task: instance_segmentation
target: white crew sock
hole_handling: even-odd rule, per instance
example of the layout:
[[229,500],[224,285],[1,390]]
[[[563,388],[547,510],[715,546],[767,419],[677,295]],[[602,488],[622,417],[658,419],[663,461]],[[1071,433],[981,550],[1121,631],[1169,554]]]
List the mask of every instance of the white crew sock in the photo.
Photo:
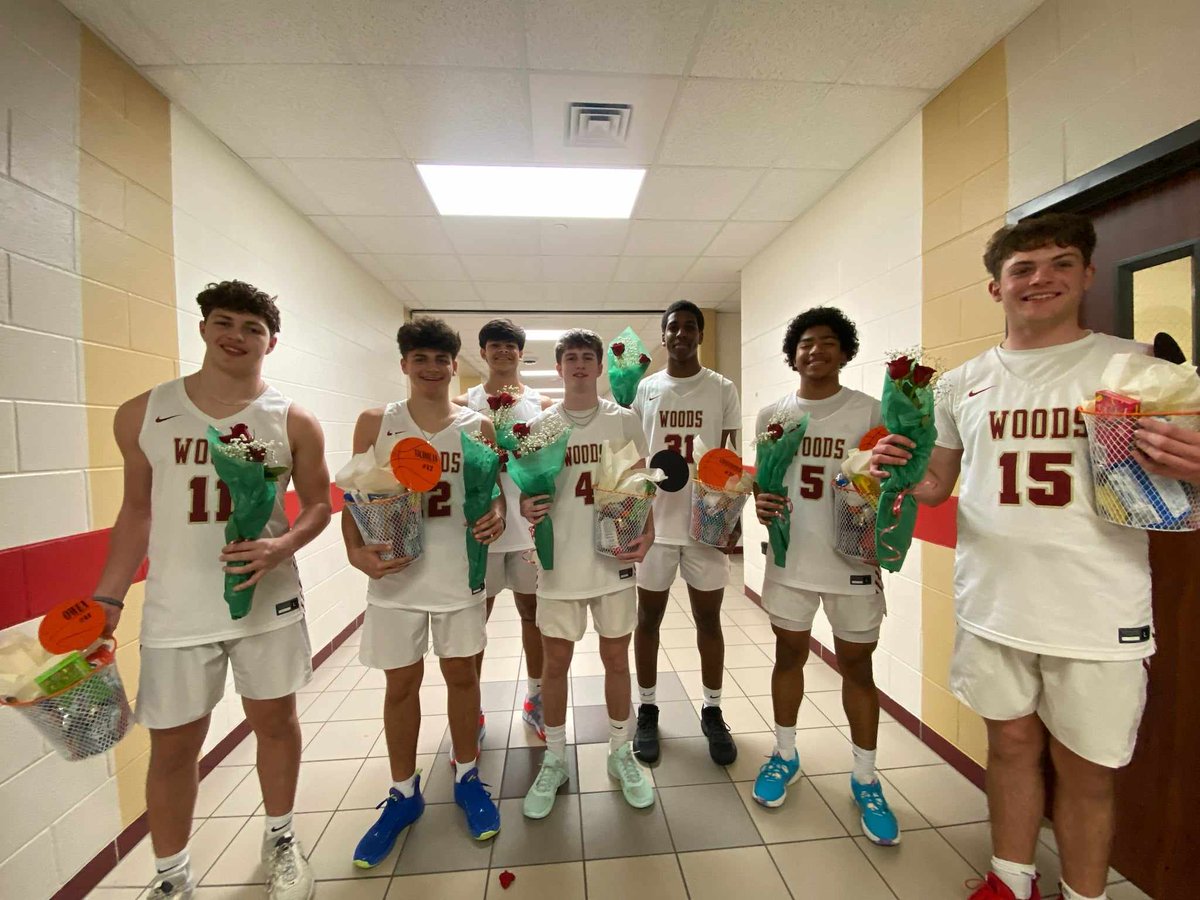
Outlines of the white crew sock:
[[1076,891],[1064,882],[1060,882],[1062,889],[1062,896],[1063,900],[1107,900],[1108,895],[1106,891],[1095,897],[1090,897]]
[[628,726],[626,721],[620,721],[609,718],[609,739],[610,753],[614,753],[627,743],[628,739]]
[[459,783],[463,780],[464,776],[477,766],[477,760],[473,759],[469,761],[457,761],[454,769],[455,777],[455,783]]
[[859,784],[865,785],[877,781],[876,768],[876,750],[865,750],[852,743],[853,764],[852,777]]
[[1033,881],[1036,876],[1036,868],[1031,864],[1023,864],[992,857],[991,866],[993,872],[1013,893],[1017,900],[1030,900],[1032,895]]
[[565,761],[566,733],[566,724],[555,726],[546,724],[545,729],[547,750],[555,754],[558,759]]
[[187,875],[190,868],[190,856],[188,848],[186,846],[183,850],[169,857],[155,858],[155,864],[156,872],[161,875],[177,870]]
[[776,735],[776,751],[783,760],[793,760],[796,756],[796,726],[784,726],[777,723],[775,727]]
[[539,678],[527,678],[527,698],[532,699],[537,697],[541,694],[542,688],[542,680]]
[[293,812],[289,811],[283,815],[277,817],[267,816],[265,820],[265,836],[269,839],[276,838],[292,828],[293,820]]
[[414,774],[407,779],[403,781],[394,782],[392,787],[404,797],[409,798],[413,797],[416,792],[416,781],[418,773],[414,772]]
[[703,697],[703,707],[720,707],[721,703],[721,696],[722,692],[719,688],[715,690],[702,685]]
[[646,688],[639,686],[639,699],[641,704],[648,705],[656,705],[656,685]]

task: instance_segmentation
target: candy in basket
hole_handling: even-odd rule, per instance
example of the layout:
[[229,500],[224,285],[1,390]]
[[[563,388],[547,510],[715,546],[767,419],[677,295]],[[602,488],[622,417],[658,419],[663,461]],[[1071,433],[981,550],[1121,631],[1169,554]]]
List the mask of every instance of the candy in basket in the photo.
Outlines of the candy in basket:
[[644,531],[651,512],[658,481],[665,477],[659,469],[633,468],[639,457],[636,447],[630,443],[614,454],[609,443],[602,444],[600,464],[594,479],[593,496],[593,523],[594,549],[600,554],[613,557],[628,550]]
[[861,493],[844,474],[838,473],[833,480],[833,534],[835,550],[846,558],[871,565],[877,564],[875,539],[876,509],[869,497]]
[[702,453],[692,485],[692,497],[689,535],[693,540],[711,546],[725,548],[738,529],[743,508],[752,491],[753,475],[745,469],[736,453],[727,449],[712,449]]
[[382,560],[419,557],[423,550],[423,524],[421,494],[413,491],[408,491],[397,494],[385,495],[358,495],[351,493],[345,493],[346,504],[366,544],[390,544],[393,550],[379,554]]

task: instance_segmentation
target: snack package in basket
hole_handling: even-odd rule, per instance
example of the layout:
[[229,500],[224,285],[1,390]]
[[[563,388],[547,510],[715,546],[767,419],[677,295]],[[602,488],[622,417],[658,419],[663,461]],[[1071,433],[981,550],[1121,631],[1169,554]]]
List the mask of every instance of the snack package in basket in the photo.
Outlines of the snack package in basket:
[[635,398],[638,385],[652,361],[643,344],[631,327],[626,327],[617,338],[609,346],[606,354],[609,383],[613,399],[622,407],[629,408]]
[[869,473],[869,460],[875,444],[889,432],[882,426],[877,426],[866,433],[843,462],[833,481],[834,548],[848,558],[873,565],[877,564],[876,539],[876,520],[881,490],[879,482]]
[[335,476],[335,484],[344,491],[345,504],[366,544],[390,544],[393,550],[379,554],[382,560],[419,557],[423,551],[423,525],[421,494],[404,488],[398,481],[390,467],[377,465],[375,449],[371,448],[354,456]]
[[594,548],[598,553],[614,557],[628,549],[644,532],[652,507],[658,483],[666,477],[662,470],[655,468],[633,468],[640,458],[636,447],[631,441],[617,453],[613,451],[609,441],[602,443],[601,457],[593,488],[594,510]]
[[1134,436],[1140,421],[1151,416],[1187,429],[1200,431],[1200,377],[1190,365],[1173,363],[1140,354],[1115,354],[1106,366],[1094,397],[1080,407],[1087,428],[1096,512],[1102,518],[1119,525],[1154,531],[1200,531],[1200,486],[1160,476],[1145,470],[1133,454]]
[[738,530],[743,507],[752,492],[754,474],[746,469],[733,451],[721,448],[711,450],[697,437],[694,443],[695,474],[692,480],[692,501],[689,535],[692,539],[710,546],[726,548]]
[[[809,421],[808,413],[797,417],[777,415],[773,416],[764,433],[757,436],[755,447],[755,482],[760,490],[766,493],[783,497],[787,496],[786,475],[804,437]],[[790,540],[791,514],[790,505],[780,510],[780,515],[770,521],[767,527],[770,547],[775,565],[781,567],[785,565],[787,552]]]
[[487,513],[493,502],[500,494],[498,479],[502,450],[481,434],[470,434],[464,431],[461,435],[461,444],[463,453],[464,513],[467,524],[466,537],[469,567],[468,582],[473,592],[484,586],[487,565],[488,547],[475,537],[472,526],[476,521]]
[[[534,430],[525,423],[514,424],[513,433],[518,437],[518,448],[508,460],[507,471],[523,494],[527,496],[548,495],[552,500],[556,492],[556,480],[565,463],[566,450],[573,427],[558,415],[550,415],[540,421]],[[546,515],[532,530],[539,563],[545,571],[552,571],[554,566],[554,535],[551,515]]]

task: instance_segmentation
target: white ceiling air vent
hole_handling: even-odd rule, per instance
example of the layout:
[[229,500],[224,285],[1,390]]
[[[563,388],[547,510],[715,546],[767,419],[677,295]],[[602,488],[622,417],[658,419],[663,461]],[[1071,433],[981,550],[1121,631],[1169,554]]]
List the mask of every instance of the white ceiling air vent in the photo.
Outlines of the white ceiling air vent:
[[595,148],[625,148],[632,114],[632,105],[626,104],[588,103],[577,102],[568,104],[565,142],[565,146]]

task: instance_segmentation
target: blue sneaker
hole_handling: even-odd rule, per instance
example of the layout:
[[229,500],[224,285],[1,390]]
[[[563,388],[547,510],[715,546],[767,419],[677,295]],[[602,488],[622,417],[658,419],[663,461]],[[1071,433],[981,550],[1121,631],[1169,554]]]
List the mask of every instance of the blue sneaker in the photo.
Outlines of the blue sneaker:
[[476,840],[483,841],[496,835],[500,829],[500,815],[497,807],[479,776],[478,768],[474,767],[454,786],[454,796],[456,804],[464,810],[470,832]]
[[881,784],[878,780],[865,785],[856,782],[852,775],[850,782],[853,796],[861,812],[861,823],[864,834],[873,843],[883,846],[892,846],[900,843],[900,832],[897,821],[883,796]]
[[761,768],[756,779],[752,795],[755,801],[766,807],[774,808],[782,805],[785,799],[787,787],[796,782],[801,774],[798,753],[792,760],[786,760],[776,751]]
[[420,774],[416,778],[416,789],[413,796],[406,798],[394,788],[390,789],[388,797],[375,808],[383,810],[379,818],[361,839],[354,852],[354,866],[361,868],[372,868],[384,860],[392,850],[401,832],[420,818],[426,806],[420,790]]

